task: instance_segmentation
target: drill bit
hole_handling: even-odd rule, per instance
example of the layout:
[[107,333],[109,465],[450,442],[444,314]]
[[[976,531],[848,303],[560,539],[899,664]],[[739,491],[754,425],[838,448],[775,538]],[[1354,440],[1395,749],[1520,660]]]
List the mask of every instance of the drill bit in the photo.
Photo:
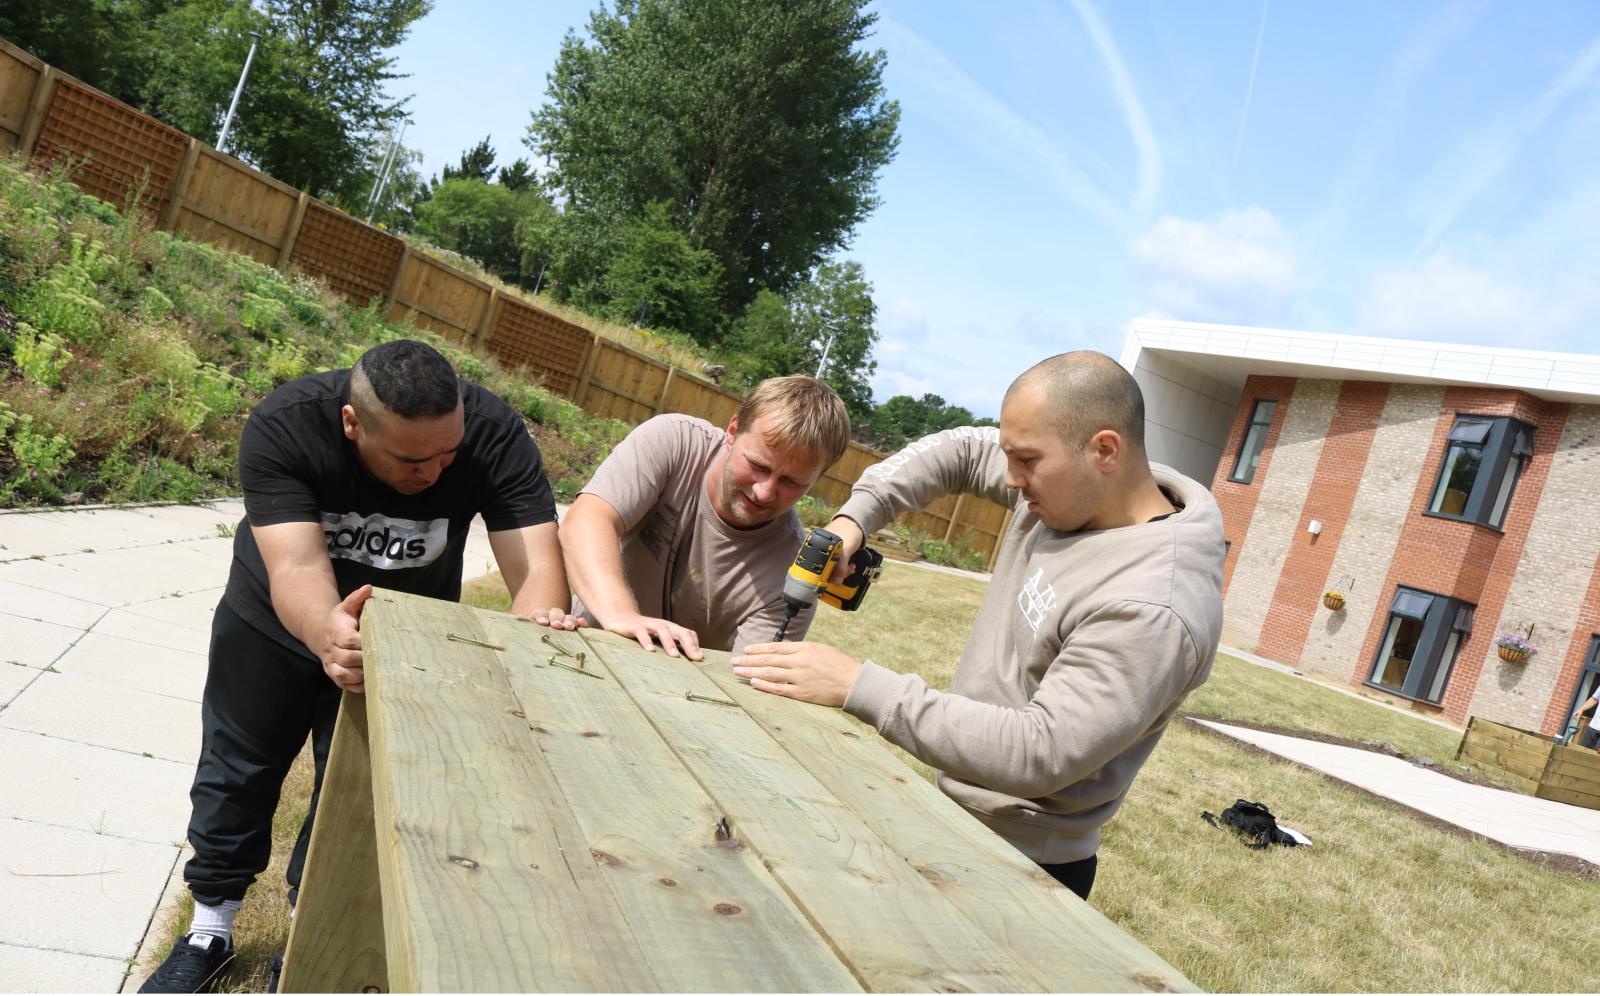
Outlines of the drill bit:
[[798,612],[798,607],[791,603],[788,605],[785,618],[778,630],[776,634],[773,642],[783,642],[788,626]]

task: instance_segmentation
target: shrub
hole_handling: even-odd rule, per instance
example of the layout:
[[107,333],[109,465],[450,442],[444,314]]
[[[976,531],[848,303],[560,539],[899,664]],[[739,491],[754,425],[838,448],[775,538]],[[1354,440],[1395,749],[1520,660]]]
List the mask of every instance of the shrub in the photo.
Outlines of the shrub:
[[795,509],[803,526],[808,527],[824,527],[833,519],[837,512],[837,508],[821,499],[811,495],[806,495],[796,503]]
[[59,383],[62,371],[73,358],[72,353],[66,349],[64,340],[56,334],[47,332],[41,334],[26,322],[18,322],[12,348],[13,359],[28,382],[44,387],[54,387]]

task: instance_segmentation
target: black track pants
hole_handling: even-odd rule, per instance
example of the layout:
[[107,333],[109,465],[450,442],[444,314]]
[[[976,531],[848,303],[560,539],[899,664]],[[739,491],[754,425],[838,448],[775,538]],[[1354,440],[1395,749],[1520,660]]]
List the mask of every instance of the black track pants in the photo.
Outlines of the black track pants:
[[293,892],[298,889],[341,694],[314,658],[293,653],[251,626],[222,601],[214,614],[207,679],[202,700],[202,748],[191,793],[192,811],[187,837],[196,854],[185,866],[185,879],[197,901],[211,905],[239,899],[270,860],[273,817],[285,776],[310,734],[315,762],[315,787],[307,816],[294,849],[286,876]]
[[1087,900],[1096,876],[1098,854],[1075,862],[1056,864],[1040,864],[1041,868],[1050,874],[1059,882],[1081,898]]

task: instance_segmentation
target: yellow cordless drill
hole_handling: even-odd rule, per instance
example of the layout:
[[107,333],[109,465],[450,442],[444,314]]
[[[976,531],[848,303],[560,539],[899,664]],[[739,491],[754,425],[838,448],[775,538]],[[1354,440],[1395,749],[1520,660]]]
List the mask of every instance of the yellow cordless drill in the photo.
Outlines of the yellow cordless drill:
[[855,552],[849,562],[853,570],[841,583],[829,581],[843,546],[841,537],[822,527],[812,527],[808,531],[786,576],[783,591],[787,609],[785,618],[775,637],[775,643],[783,640],[790,622],[806,606],[813,605],[819,600],[846,611],[853,611],[859,607],[869,587],[881,575],[882,555],[865,545]]

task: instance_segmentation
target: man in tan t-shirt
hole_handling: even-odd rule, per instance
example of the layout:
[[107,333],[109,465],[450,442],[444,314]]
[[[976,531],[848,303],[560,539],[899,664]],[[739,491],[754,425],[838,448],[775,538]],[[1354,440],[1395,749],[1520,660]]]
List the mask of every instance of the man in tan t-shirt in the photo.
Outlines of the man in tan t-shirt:
[[[657,416],[638,426],[604,461],[565,517],[559,531],[574,597],[574,613],[607,630],[635,638],[648,650],[659,644],[669,654],[701,659],[701,647],[726,650],[770,640],[785,617],[782,583],[804,534],[793,506],[843,452],[849,441],[849,418],[841,398],[824,382],[799,375],[765,380],[748,396],[724,430],[700,418],[675,414]],[[807,609],[789,627],[797,639],[804,635],[812,615]]]
[[736,672],[762,691],[843,708],[939,772],[940,789],[1081,897],[1087,898],[1095,876],[1100,827],[1114,814],[1184,698],[1208,678],[1221,633],[1223,537],[1219,507],[1203,485],[1145,458],[1143,397],[1131,375],[1103,353],[1075,352],[1042,361],[1013,383],[1003,402],[999,428],[956,428],[922,439],[864,473],[830,528],[842,536],[847,554],[894,515],[952,493],[975,494],[1011,506],[1015,510],[981,608],[948,692],[933,690],[916,674],[901,674],[817,643],[755,644],[733,661]]

